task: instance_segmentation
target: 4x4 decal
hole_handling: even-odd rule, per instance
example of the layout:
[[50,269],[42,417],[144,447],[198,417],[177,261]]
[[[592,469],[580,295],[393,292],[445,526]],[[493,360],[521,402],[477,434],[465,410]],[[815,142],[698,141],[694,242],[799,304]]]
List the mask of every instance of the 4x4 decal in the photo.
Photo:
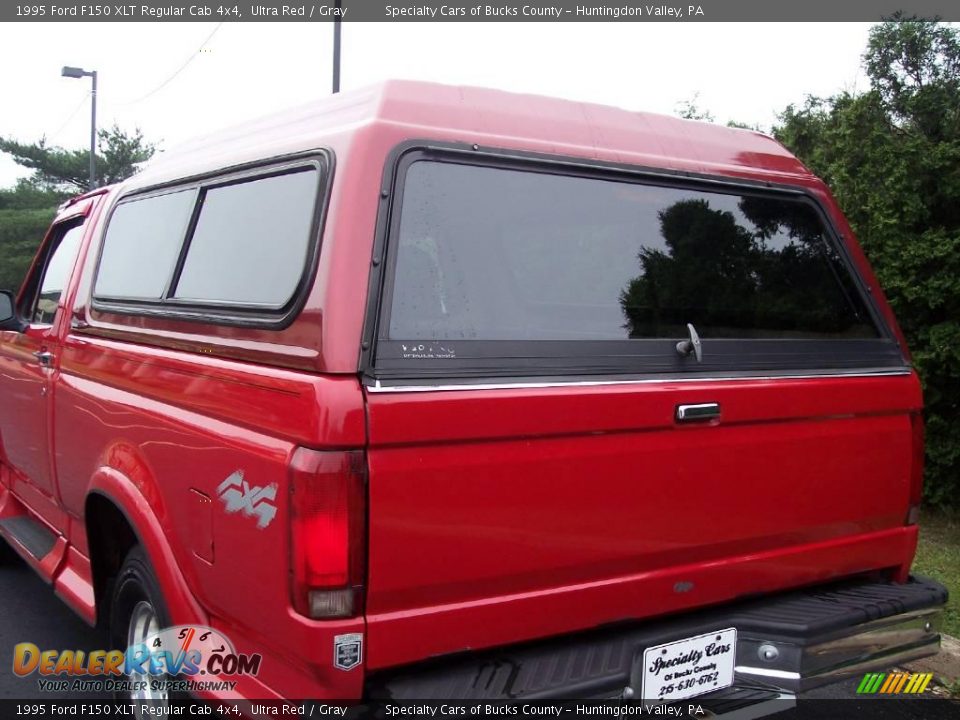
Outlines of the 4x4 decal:
[[277,509],[274,503],[278,489],[276,483],[261,487],[251,487],[244,479],[244,474],[242,470],[237,470],[225,479],[217,488],[217,493],[225,505],[226,512],[230,513],[241,512],[245,515],[257,518],[257,529],[263,529],[267,527],[277,514]]

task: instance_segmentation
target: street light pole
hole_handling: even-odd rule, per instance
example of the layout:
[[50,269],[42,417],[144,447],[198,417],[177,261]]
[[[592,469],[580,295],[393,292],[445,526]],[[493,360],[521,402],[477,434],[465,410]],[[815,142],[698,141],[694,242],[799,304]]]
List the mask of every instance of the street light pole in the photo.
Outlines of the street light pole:
[[342,7],[342,0],[335,0],[334,30],[333,53],[333,71],[332,92],[335,94],[340,92],[340,82],[341,28],[341,16],[340,11]]
[[92,81],[91,102],[91,120],[90,139],[89,162],[89,189],[94,190],[96,186],[96,113],[97,87],[97,71],[87,71],[80,68],[68,66],[63,66],[61,74],[64,77],[76,78],[91,77]]
[[96,188],[96,132],[97,124],[96,119],[97,97],[97,71],[92,71],[91,112],[91,128],[89,158],[89,189],[92,190]]

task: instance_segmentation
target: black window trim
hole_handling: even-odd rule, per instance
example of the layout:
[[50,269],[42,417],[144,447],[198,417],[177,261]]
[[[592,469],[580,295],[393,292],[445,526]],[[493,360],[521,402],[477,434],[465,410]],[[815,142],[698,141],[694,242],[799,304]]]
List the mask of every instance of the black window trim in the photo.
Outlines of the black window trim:
[[[96,261],[90,284],[90,304],[94,312],[188,321],[208,324],[282,330],[292,324],[304,306],[315,279],[335,167],[335,155],[328,147],[310,151],[273,157],[184,178],[133,191],[118,198],[111,208],[99,238]],[[310,169],[317,170],[318,179],[316,195],[313,207],[308,248],[302,272],[290,300],[279,306],[229,301],[201,302],[173,297],[199,217],[205,191]],[[114,213],[123,204],[183,191],[193,191],[192,206],[180,236],[177,260],[160,299],[150,299],[97,295],[95,290],[106,239]]]
[[[402,384],[403,380],[442,382],[451,378],[469,382],[486,379],[633,377],[683,378],[725,376],[744,372],[752,376],[775,376],[834,372],[902,370],[910,368],[895,335],[875,304],[871,289],[860,274],[838,229],[812,190],[797,185],[711,175],[476,145],[412,139],[396,146],[388,156],[383,175],[358,372],[368,384]],[[701,367],[678,361],[670,350],[677,339],[641,339],[598,341],[503,341],[448,341],[457,344],[476,342],[498,349],[487,358],[470,357],[473,366],[456,360],[413,360],[388,357],[401,341],[389,340],[387,333],[396,256],[389,248],[398,232],[403,196],[403,180],[410,165],[421,160],[437,161],[680,188],[691,188],[718,192],[795,198],[812,206],[826,229],[826,239],[835,249],[879,334],[876,339],[709,339],[714,357],[734,353],[747,347],[762,347],[776,352],[778,348],[802,346],[808,355],[827,362],[792,362],[762,368],[747,353],[735,364],[706,363]],[[565,357],[521,357],[510,351],[532,343],[567,343],[580,350],[587,346],[605,347],[614,350],[630,342],[632,364],[614,353],[605,360],[595,353],[570,353]],[[662,359],[660,363],[642,364],[642,354]],[[511,364],[502,361],[504,351],[518,358]],[[864,349],[877,350],[870,358],[861,356]]]

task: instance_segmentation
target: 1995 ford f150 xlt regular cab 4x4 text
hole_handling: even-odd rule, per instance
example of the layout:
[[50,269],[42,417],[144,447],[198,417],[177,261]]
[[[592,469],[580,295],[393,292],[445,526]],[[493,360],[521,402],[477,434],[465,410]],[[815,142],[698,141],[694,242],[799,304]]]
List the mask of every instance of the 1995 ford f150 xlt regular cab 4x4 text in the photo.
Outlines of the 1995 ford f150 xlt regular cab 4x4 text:
[[908,575],[917,541],[923,450],[920,385],[893,315],[847,223],[825,186],[779,144],[763,134],[598,106],[476,89],[393,82],[341,95],[195,142],[164,157],[123,183],[86,194],[62,206],[19,293],[0,295],[0,533],[78,614],[109,629],[120,650],[170,627],[210,627],[242,656],[261,658],[255,672],[234,672],[232,691],[198,690],[207,698],[608,698],[764,700],[937,652],[942,586]]

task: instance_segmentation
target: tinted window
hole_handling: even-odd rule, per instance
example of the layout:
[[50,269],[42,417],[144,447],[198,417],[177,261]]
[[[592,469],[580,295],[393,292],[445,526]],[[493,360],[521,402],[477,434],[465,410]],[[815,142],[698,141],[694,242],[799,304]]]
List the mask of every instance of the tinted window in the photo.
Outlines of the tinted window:
[[99,297],[115,297],[148,300],[156,300],[162,297],[175,266],[195,197],[194,191],[182,191],[124,203],[118,206],[111,217],[105,239],[94,292]]
[[684,337],[686,323],[694,323],[702,338],[875,338],[878,333],[811,204],[771,195],[741,195],[420,160],[409,167],[404,184],[388,337],[395,340],[608,340]]
[[218,303],[243,303],[281,307],[291,298],[303,273],[309,245],[314,206],[317,194],[318,172],[313,169],[205,190],[196,227],[190,242],[184,266],[175,294],[178,299]]
[[33,311],[29,322],[39,324],[49,324],[53,322],[59,301],[69,279],[77,257],[83,232],[83,225],[74,225],[63,233],[53,250],[46,265]]

